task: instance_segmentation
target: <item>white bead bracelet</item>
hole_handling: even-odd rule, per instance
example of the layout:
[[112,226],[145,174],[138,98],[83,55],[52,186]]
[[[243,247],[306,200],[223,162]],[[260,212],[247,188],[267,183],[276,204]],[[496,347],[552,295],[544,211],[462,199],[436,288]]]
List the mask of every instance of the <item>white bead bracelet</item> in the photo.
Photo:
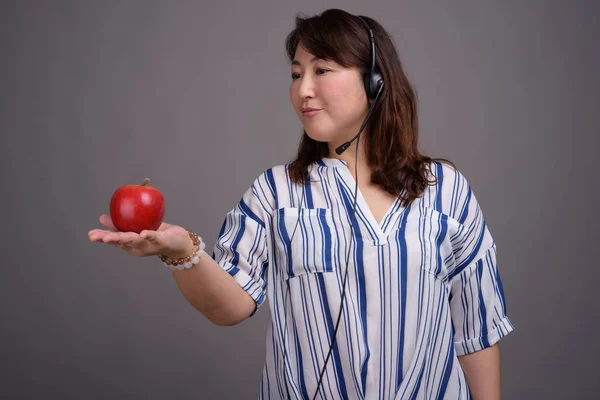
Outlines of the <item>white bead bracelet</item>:
[[195,265],[195,264],[199,263],[200,259],[205,253],[205,244],[200,236],[190,231],[187,231],[194,245],[191,254],[186,257],[181,258],[177,259],[173,259],[169,257],[161,255],[158,256],[166,267],[168,267],[171,271],[178,270],[188,269]]

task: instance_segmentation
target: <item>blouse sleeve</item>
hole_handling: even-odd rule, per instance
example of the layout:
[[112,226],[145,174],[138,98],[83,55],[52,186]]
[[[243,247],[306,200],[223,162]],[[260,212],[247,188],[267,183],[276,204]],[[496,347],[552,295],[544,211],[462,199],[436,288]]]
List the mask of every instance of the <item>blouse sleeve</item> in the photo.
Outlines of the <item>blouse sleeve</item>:
[[508,318],[503,288],[496,259],[496,246],[488,228],[481,209],[471,188],[462,175],[459,174],[459,179],[463,180],[465,189],[459,197],[456,219],[460,222],[460,227],[452,242],[455,259],[454,267],[449,273],[448,278],[450,285],[450,308],[454,331],[455,352],[459,356],[478,351],[493,345],[514,329]]
[[255,180],[253,184],[243,195],[241,199],[235,207],[227,213],[214,247],[213,258],[219,265],[235,279],[238,284],[256,301],[255,309],[251,315],[255,314],[265,300],[266,286],[265,275],[268,264],[267,232],[266,225],[268,223],[269,207],[265,189],[266,186],[262,176]]

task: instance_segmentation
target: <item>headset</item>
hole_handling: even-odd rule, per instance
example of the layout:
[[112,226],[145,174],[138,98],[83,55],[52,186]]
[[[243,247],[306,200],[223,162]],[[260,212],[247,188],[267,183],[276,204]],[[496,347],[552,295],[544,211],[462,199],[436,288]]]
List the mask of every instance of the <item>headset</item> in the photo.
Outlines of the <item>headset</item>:
[[[384,79],[379,69],[376,64],[376,49],[374,35],[372,30],[365,19],[361,16],[357,16],[364,25],[369,34],[370,48],[370,65],[369,69],[364,75],[364,83],[366,94],[371,103],[370,107],[363,123],[357,134],[350,140],[336,148],[336,152],[339,156],[351,145],[354,140],[357,140],[355,158],[355,174],[356,178],[354,196],[353,212],[351,222],[352,225],[356,217],[356,211],[358,187],[357,161],[360,136],[370,117],[375,105],[381,94],[384,86]],[[320,373],[319,379],[313,399],[315,399],[319,391],[320,385],[334,346],[343,308],[348,270],[350,251],[352,241],[351,239],[346,259],[346,270],[344,275],[341,302],[334,330],[326,359]],[[283,334],[284,361],[286,357],[287,349],[285,343],[285,339],[287,335],[287,317],[286,320],[286,328]],[[289,242],[292,241],[299,223],[300,215],[298,215],[298,219]],[[304,189],[305,185],[303,183],[301,200],[299,208],[302,208],[302,204],[304,199]],[[284,313],[286,309],[287,295],[289,292],[289,282],[284,301]],[[290,398],[287,380],[284,375],[288,399]],[[353,228],[350,233],[353,235]]]

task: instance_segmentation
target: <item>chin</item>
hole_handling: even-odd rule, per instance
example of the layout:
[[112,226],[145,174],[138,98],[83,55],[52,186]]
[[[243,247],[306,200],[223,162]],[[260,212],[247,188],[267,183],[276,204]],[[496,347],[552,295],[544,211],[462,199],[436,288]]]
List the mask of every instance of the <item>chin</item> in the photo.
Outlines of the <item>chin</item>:
[[328,143],[335,139],[331,133],[327,132],[311,130],[304,128],[304,130],[309,137],[314,140],[318,142]]

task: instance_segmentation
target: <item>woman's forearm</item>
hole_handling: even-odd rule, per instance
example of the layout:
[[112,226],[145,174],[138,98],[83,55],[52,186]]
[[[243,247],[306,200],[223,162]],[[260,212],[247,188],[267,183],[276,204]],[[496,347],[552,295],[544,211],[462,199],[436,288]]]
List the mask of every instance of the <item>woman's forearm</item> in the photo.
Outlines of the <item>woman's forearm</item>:
[[173,272],[173,276],[179,288],[187,300],[199,311],[212,322],[218,325],[224,325],[228,326],[237,324],[249,316],[255,308],[255,302],[241,286],[223,269],[215,262],[209,254],[205,254],[201,258],[199,263],[191,268]]
[[499,345],[497,342],[495,345],[476,352],[458,357],[460,363],[463,370],[473,399],[476,400],[501,400],[500,371],[500,358]]

